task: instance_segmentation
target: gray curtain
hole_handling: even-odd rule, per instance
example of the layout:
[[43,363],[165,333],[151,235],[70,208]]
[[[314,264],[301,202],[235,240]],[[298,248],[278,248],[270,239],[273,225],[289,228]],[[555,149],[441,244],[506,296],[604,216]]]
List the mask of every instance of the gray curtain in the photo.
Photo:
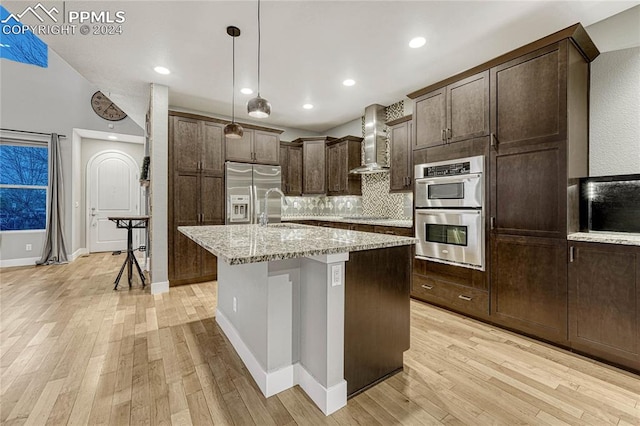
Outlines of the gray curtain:
[[64,198],[60,148],[59,147],[59,136],[53,132],[49,146],[48,194],[47,224],[46,227],[46,238],[41,259],[35,263],[39,265],[48,264],[57,264],[68,263],[64,234]]

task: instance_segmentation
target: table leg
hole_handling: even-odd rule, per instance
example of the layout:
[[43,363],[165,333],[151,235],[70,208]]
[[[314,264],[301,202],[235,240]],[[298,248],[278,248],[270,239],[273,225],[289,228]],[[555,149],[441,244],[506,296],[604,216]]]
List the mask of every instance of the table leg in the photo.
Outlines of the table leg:
[[127,264],[128,280],[129,288],[133,287],[132,286],[132,259],[133,255],[132,240],[132,221],[129,221],[127,241]]
[[115,282],[114,290],[117,290],[118,285],[125,268],[127,262],[125,259],[125,261],[121,267],[116,279]]
[[142,282],[142,286],[145,287],[145,278],[142,270],[135,256],[132,257],[132,258],[135,263],[135,265],[137,269]]

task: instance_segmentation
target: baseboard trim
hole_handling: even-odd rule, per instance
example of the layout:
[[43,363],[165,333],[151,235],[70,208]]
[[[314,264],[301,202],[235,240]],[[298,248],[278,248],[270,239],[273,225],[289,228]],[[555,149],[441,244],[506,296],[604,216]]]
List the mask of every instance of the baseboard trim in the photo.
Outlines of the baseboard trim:
[[321,384],[301,365],[297,363],[272,372],[265,371],[250,350],[243,341],[233,325],[220,310],[216,310],[216,321],[236,351],[255,381],[261,391],[267,398],[294,386],[299,385],[315,403],[325,415],[329,415],[347,405],[347,382],[343,380],[330,388],[326,388]]
[[159,294],[169,292],[169,284],[168,280],[163,282],[153,282],[150,284],[151,292],[152,295]]
[[88,249],[86,248],[78,248],[74,253],[69,256],[69,261],[71,262],[75,260],[79,257],[84,255],[88,255],[89,253]]
[[0,267],[2,268],[6,267],[29,266],[35,266],[36,261],[38,261],[41,257],[30,257],[32,258],[9,259],[4,259],[0,260]]

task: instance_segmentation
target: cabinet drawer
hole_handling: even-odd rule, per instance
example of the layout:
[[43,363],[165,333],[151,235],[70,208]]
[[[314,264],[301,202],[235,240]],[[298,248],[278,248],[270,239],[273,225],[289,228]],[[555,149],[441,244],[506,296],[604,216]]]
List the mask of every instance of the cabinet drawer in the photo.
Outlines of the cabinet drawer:
[[432,302],[439,305],[451,308],[457,311],[464,313],[486,316],[489,312],[489,295],[487,291],[440,281],[432,277],[415,274],[414,273],[411,296],[425,301]]
[[378,226],[377,224],[374,228],[374,232],[379,233],[392,235],[401,236],[413,237],[414,235],[413,228],[392,227],[388,226]]

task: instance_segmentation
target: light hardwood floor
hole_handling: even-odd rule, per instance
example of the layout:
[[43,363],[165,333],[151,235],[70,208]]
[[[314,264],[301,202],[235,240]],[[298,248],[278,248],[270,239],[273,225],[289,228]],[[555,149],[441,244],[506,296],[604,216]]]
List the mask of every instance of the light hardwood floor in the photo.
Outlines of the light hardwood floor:
[[348,401],[348,406],[326,418],[297,386],[265,400],[215,321],[215,282],[172,288],[168,294],[153,296],[137,284],[131,289],[112,290],[112,282],[124,257],[96,253],[62,266],[7,268],[0,270],[0,310],[0,421],[4,424],[56,425],[113,424],[210,424],[305,425],[309,424],[356,425],[505,424],[640,425],[640,377],[412,300],[411,350],[406,353],[404,371]]

